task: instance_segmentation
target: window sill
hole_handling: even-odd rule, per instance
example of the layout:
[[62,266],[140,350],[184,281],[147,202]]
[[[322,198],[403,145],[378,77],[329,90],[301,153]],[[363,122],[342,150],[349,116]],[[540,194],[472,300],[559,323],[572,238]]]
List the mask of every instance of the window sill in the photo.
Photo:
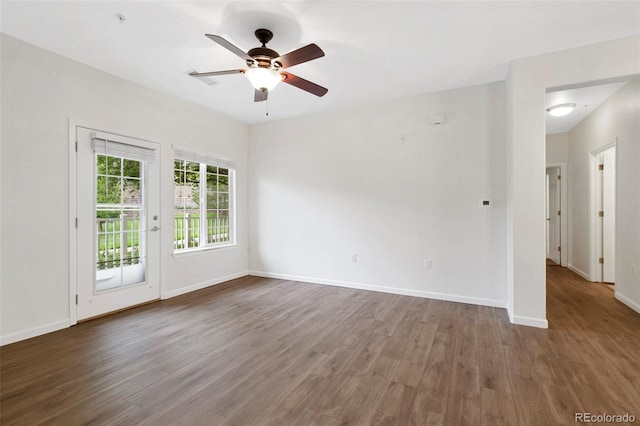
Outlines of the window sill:
[[196,255],[201,254],[208,252],[215,251],[228,250],[233,248],[237,246],[237,243],[231,243],[229,244],[212,246],[199,248],[190,249],[173,252],[172,255],[174,258],[178,258]]

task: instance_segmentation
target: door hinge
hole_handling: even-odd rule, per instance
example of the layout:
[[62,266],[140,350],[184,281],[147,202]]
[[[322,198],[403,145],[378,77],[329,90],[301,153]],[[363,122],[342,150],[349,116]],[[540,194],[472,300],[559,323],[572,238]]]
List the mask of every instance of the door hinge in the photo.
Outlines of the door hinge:
[[599,211],[598,216],[600,217],[604,217],[604,211]]
[[559,209],[557,212],[558,217],[559,216],[561,215],[561,211]]
[[77,230],[78,226],[78,218],[75,218],[75,227]]
[[599,264],[604,264],[604,260],[601,256],[599,259]]
[[557,248],[557,251],[561,251],[561,247],[559,245]]
[[78,152],[78,141],[76,141],[75,144],[75,152]]
[[75,304],[78,305],[78,296],[76,293],[75,298]]
[[561,180],[561,175],[558,175],[557,178],[559,180]]
[[600,170],[604,170],[604,164],[599,164],[598,169]]

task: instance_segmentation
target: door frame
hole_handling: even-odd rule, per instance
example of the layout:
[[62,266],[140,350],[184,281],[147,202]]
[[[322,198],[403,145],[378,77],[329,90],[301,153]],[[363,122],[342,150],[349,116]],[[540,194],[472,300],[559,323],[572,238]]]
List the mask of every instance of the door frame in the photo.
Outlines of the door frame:
[[568,233],[568,198],[567,194],[568,188],[568,183],[567,162],[561,162],[559,163],[546,163],[545,172],[547,168],[559,168],[561,177],[560,182],[560,208],[561,212],[560,219],[560,242],[561,250],[560,255],[561,267],[568,267],[569,249],[570,251]]
[[[589,214],[589,228],[590,232],[589,239],[589,281],[594,282],[602,282],[602,269],[598,261],[602,248],[602,238],[599,236],[600,232],[600,228],[598,212],[600,211],[599,205],[602,197],[601,190],[601,182],[598,181],[597,174],[599,162],[599,155],[612,147],[616,147],[616,176],[618,163],[617,148],[617,136],[613,140],[601,146],[594,150],[590,151],[589,156],[590,187],[589,188],[590,203]],[[618,184],[616,179],[615,196],[617,205],[617,192]]]
[[[69,185],[68,192],[69,196],[68,215],[69,239],[69,326],[77,325],[77,305],[76,301],[77,289],[77,231],[76,227],[77,209],[77,188],[76,127],[82,127],[92,129],[101,132],[115,134],[142,140],[149,140],[144,138],[129,135],[125,132],[111,129],[94,123],[90,123],[70,118],[68,124],[68,150],[69,172],[68,179]],[[159,202],[159,214],[162,219],[163,216],[162,203],[162,177],[163,173],[162,168],[162,144],[158,142],[153,142],[158,144],[159,178],[160,187]],[[159,292],[161,299],[164,292],[164,285],[162,277],[162,239],[160,239],[160,246],[158,259],[159,281]]]

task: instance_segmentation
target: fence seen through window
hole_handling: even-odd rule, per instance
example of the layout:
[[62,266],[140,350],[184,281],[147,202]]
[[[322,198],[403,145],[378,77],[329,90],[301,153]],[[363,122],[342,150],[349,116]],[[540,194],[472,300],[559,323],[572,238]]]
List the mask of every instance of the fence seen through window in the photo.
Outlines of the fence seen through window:
[[174,250],[177,251],[231,243],[233,239],[231,217],[232,208],[231,203],[233,171],[226,168],[186,160],[176,159],[174,163]]

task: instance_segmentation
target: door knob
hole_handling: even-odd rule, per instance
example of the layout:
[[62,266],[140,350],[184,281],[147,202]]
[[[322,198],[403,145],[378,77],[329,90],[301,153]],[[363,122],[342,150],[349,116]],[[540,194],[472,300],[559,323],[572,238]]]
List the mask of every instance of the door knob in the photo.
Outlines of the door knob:
[[151,231],[155,231],[153,232],[158,231],[159,231],[160,228],[157,226],[153,226],[150,230]]

